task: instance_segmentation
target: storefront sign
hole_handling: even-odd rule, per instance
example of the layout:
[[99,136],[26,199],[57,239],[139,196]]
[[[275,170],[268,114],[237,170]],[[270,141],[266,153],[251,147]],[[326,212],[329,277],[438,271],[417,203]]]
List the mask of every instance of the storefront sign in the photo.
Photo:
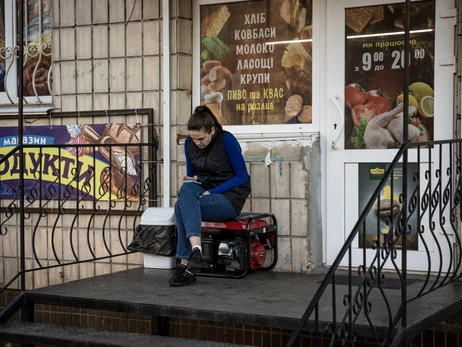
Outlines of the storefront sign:
[[[402,142],[403,114],[402,108],[404,85],[404,28],[405,22],[404,3],[385,5],[353,8],[345,10],[346,32],[345,69],[345,149],[382,149],[399,147]],[[424,1],[411,3],[410,54],[410,70],[409,101],[410,109],[408,122],[409,132],[409,141],[433,141],[434,115],[434,63],[435,41],[435,1]]]
[[[90,125],[51,126],[25,126],[23,137],[23,144],[34,146],[24,148],[25,165],[24,170],[25,179],[24,190],[25,195],[32,194],[44,196],[49,200],[59,198],[68,200],[83,199],[115,200],[121,198],[136,198],[136,194],[131,194],[131,188],[138,184],[139,176],[139,157],[140,147],[135,145],[140,142],[140,126],[135,124],[94,124]],[[7,199],[17,198],[20,172],[18,151],[0,166],[0,198]],[[4,158],[18,143],[17,127],[0,127],[0,158]],[[46,147],[46,145],[64,145],[60,147]],[[124,189],[123,197],[119,191],[122,185]],[[126,147],[121,143],[131,143]],[[88,145],[78,147],[72,145]]]
[[312,123],[312,60],[311,55],[312,23],[312,9],[311,0],[298,1],[282,0],[265,0],[201,6],[201,103],[209,106],[222,124],[235,125],[295,123]]
[[[369,213],[366,219],[365,228],[365,238],[363,233],[359,233],[359,247],[364,249],[364,241],[366,248],[372,248],[373,242],[379,240],[382,245],[390,231],[394,234],[387,240],[396,242],[394,248],[402,248],[402,238],[397,236],[395,232],[398,217],[402,207],[400,200],[400,195],[402,191],[403,169],[399,163],[392,173],[393,185],[390,178],[382,190],[380,196],[374,203],[374,207]],[[361,214],[369,201],[380,180],[382,179],[389,165],[384,163],[361,163],[359,166],[359,214]],[[407,235],[407,250],[418,250],[417,219],[416,213],[407,217],[411,233]],[[409,175],[408,184],[408,191],[413,192],[417,186],[417,182],[412,180],[412,175]],[[417,172],[417,164],[408,164],[410,172]],[[379,238],[377,235],[377,229],[379,226]]]

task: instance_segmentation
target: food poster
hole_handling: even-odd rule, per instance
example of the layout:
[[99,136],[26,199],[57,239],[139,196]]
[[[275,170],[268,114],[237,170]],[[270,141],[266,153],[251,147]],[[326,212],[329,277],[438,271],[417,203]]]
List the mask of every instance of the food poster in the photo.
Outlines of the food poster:
[[[25,181],[24,188],[26,197],[29,193],[37,198],[41,189],[41,196],[47,199],[56,199],[60,196],[61,200],[91,200],[95,199],[104,200],[114,200],[127,198],[131,200],[136,199],[139,194],[139,173],[140,147],[135,145],[140,142],[140,126],[136,124],[85,124],[83,125],[53,126],[26,126],[23,135],[23,144],[35,146],[24,149],[25,161]],[[4,163],[0,165],[0,198],[5,199],[17,198],[19,181],[19,152],[17,152]],[[17,127],[0,127],[0,158],[5,157],[18,143]],[[39,148],[40,145],[63,145],[60,152],[57,148]],[[97,145],[97,147],[72,147],[76,145]],[[131,146],[116,145],[129,142]],[[104,144],[113,144],[114,146],[104,146]],[[120,191],[121,187],[127,191]],[[43,178],[41,183],[39,177]]]
[[[402,207],[399,197],[402,191],[403,170],[402,164],[398,164],[388,181],[385,185],[380,194],[380,206],[379,199],[375,200],[373,207],[366,218],[365,229],[366,234],[365,237],[366,248],[372,248],[373,241],[377,240],[377,228],[379,225],[380,231],[380,244],[382,244],[392,225],[396,225],[397,221],[396,219]],[[359,215],[362,213],[374,192],[378,184],[383,177],[389,165],[385,163],[359,163]],[[407,250],[418,250],[418,237],[417,233],[418,227],[416,212],[412,215],[408,216],[408,225],[410,225],[411,233],[407,235]],[[417,182],[413,181],[412,175],[408,175],[408,191],[413,192],[417,187]],[[359,248],[364,248],[364,235],[361,231],[359,235]],[[396,240],[396,236],[392,239],[396,241],[394,248],[402,248],[402,237]],[[417,172],[417,164],[408,164],[409,172]],[[391,183],[391,177],[393,178],[393,187]]]
[[[345,149],[382,149],[399,147],[403,141],[403,132],[404,64],[404,28],[405,22],[404,3],[346,9],[345,80]],[[409,141],[433,141],[434,123],[434,64],[435,42],[435,1],[423,1],[411,3],[409,107],[408,127]]]
[[24,39],[27,47],[23,72],[23,87],[25,96],[44,95],[49,95],[52,88],[53,78],[51,70],[52,56],[52,0],[28,0],[25,9],[27,13],[25,28]]
[[201,88],[201,103],[209,106],[222,124],[228,125],[278,124],[289,123],[312,123],[312,0],[264,0],[201,6],[200,14],[201,22],[200,34],[201,40],[201,81],[197,81],[197,86]]

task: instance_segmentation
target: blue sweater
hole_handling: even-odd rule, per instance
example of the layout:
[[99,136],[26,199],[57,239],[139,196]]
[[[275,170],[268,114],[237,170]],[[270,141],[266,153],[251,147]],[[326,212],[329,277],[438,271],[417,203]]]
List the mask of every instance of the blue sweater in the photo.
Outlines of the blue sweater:
[[[224,147],[229,159],[231,165],[234,171],[235,176],[216,187],[208,191],[212,194],[220,194],[235,187],[239,186],[247,182],[248,178],[248,174],[243,155],[242,155],[240,146],[236,138],[230,133],[226,133],[224,137]],[[186,141],[184,146],[186,161],[186,168],[187,176],[192,177],[196,175],[192,167],[188,154],[188,141]]]

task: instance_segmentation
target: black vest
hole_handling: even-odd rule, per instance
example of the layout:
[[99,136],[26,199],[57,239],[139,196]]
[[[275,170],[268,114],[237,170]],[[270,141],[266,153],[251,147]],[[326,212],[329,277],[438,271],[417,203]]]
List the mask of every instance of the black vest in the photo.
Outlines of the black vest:
[[[187,138],[188,150],[188,155],[192,167],[195,173],[198,177],[198,181],[202,182],[202,188],[209,190],[232,178],[235,174],[231,165],[227,154],[224,147],[224,137],[227,131],[217,129],[210,144],[202,150],[189,137]],[[251,190],[250,181],[250,176],[246,183],[222,193],[231,203],[238,214],[240,213]]]

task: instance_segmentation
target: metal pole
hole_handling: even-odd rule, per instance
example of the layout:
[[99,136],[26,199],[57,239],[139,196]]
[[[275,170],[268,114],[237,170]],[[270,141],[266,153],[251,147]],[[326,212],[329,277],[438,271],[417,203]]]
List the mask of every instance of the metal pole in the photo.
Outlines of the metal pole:
[[18,142],[20,147],[19,152],[20,191],[20,195],[19,199],[20,203],[20,259],[21,281],[21,290],[25,290],[26,287],[25,282],[25,228],[24,217],[25,213],[24,208],[25,205],[24,200],[24,159],[23,136],[24,123],[23,112],[23,76],[24,54],[24,0],[20,0],[19,3],[19,11],[18,26],[19,30],[18,37],[18,57],[17,61],[18,65],[18,136]]
[[405,28],[404,51],[404,102],[403,125],[403,143],[406,147],[403,156],[402,194],[403,198],[402,204],[403,222],[401,226],[402,248],[402,270],[403,286],[401,295],[402,297],[402,317],[401,321],[402,327],[405,332],[405,341],[408,342],[407,321],[407,223],[407,194],[408,150],[408,124],[409,102],[409,81],[410,59],[410,22],[411,0],[405,0]]
[[171,158],[170,129],[171,121],[170,114],[171,110],[170,103],[170,46],[170,0],[162,0],[162,64],[163,84],[162,88],[163,90],[163,145],[162,143],[163,151],[163,172],[164,176],[163,185],[163,207],[170,207],[171,191],[171,167],[170,162]]

